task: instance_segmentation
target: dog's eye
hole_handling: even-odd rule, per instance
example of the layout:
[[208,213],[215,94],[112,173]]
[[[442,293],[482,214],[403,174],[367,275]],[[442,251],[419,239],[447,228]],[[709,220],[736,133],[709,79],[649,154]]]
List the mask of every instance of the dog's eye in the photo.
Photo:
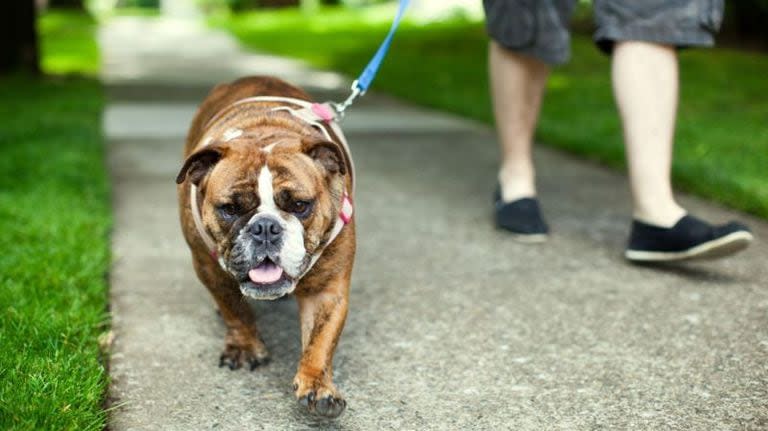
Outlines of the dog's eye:
[[290,202],[287,206],[287,210],[292,213],[299,218],[304,218],[308,216],[311,211],[313,202],[304,200],[295,200]]
[[226,204],[218,205],[217,209],[218,213],[225,219],[230,219],[236,216],[239,212],[239,207],[235,204],[230,203]]

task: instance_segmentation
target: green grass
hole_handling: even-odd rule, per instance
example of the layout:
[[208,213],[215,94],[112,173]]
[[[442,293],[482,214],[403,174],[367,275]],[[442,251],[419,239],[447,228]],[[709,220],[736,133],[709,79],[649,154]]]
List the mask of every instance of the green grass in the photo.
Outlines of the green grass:
[[[109,264],[108,231],[110,224],[109,196],[100,123],[104,94],[98,81],[80,78],[5,76],[0,81],[0,177],[0,330],[0,430],[102,430],[106,417],[103,406],[107,380],[98,341],[99,335],[108,330],[106,277]],[[75,40],[49,40],[62,36],[58,29],[69,28],[65,20],[55,26],[41,25],[47,65],[51,58],[78,58],[67,63],[66,72],[94,72],[96,47],[93,41],[78,32]],[[73,25],[84,22],[78,18],[71,21]]]
[[81,12],[60,10],[53,10],[42,15],[38,21],[38,30],[40,34],[41,66],[46,73],[57,74],[67,74],[74,73],[86,75],[96,75],[99,70],[99,51],[94,39],[96,24],[95,20],[90,16]]
[[[673,171],[676,186],[758,215],[768,218],[768,100],[768,56],[716,49],[686,51],[681,54],[681,99]],[[391,52],[373,86],[375,91],[384,91],[424,105],[454,112],[490,123],[492,119],[486,71],[487,39],[482,23],[456,21],[422,26],[406,22],[397,35]],[[304,59],[316,66],[338,70],[355,77],[376,49],[388,28],[392,9],[375,8],[370,10],[327,9],[310,17],[294,10],[250,13],[212,19],[213,25],[227,28],[249,47]],[[555,70],[550,81],[537,134],[539,139],[548,144],[615,167],[625,166],[620,125],[612,98],[609,77],[609,59],[598,52],[587,37],[575,36],[573,60],[568,65]]]

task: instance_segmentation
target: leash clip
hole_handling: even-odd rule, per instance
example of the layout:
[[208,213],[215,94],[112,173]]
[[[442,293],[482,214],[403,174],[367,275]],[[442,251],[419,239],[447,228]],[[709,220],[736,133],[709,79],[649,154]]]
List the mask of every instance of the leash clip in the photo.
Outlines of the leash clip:
[[388,33],[372,58],[359,76],[359,78],[352,83],[352,92],[348,98],[342,103],[336,103],[332,105],[339,119],[343,119],[345,111],[352,105],[357,98],[363,95],[370,86],[376,75],[380,67],[382,62],[386,56],[391,44],[395,33],[406,10],[410,4],[410,0],[399,0],[399,5],[394,19]]
[[358,80],[355,80],[352,84],[351,89],[351,93],[347,99],[341,103],[333,103],[332,106],[338,115],[339,119],[343,119],[345,112],[356,100],[358,98],[364,95],[365,91],[360,88]]

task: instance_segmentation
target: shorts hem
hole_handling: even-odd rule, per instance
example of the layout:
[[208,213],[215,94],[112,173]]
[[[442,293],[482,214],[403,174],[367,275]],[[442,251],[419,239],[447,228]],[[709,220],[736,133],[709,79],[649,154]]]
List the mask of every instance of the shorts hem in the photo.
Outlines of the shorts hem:
[[709,47],[714,46],[715,40],[711,32],[702,28],[658,27],[629,26],[620,28],[616,26],[605,26],[598,29],[594,36],[594,40],[597,46],[605,53],[610,54],[616,41],[642,41],[670,45],[677,48],[694,47]]
[[534,45],[509,47],[505,45],[502,41],[492,35],[490,35],[493,40],[506,50],[518,54],[534,58],[543,62],[550,66],[557,66],[565,64],[570,60],[571,54],[570,49],[560,50],[546,50]]

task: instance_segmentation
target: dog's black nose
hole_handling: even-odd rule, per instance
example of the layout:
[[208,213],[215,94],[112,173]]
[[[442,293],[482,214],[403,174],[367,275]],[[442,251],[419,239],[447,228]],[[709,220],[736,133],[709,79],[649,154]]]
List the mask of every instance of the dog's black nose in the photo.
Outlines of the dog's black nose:
[[254,222],[249,228],[249,232],[258,243],[271,243],[277,245],[277,242],[282,238],[283,229],[279,221],[271,217],[264,217]]

